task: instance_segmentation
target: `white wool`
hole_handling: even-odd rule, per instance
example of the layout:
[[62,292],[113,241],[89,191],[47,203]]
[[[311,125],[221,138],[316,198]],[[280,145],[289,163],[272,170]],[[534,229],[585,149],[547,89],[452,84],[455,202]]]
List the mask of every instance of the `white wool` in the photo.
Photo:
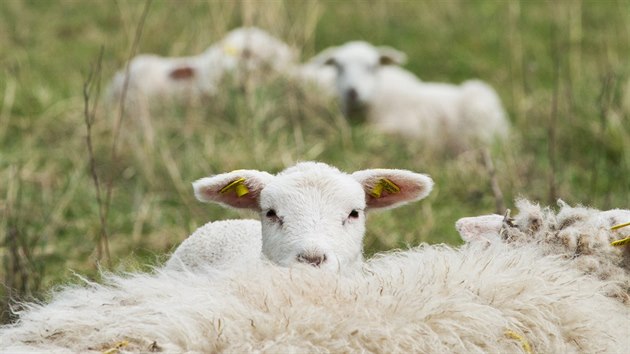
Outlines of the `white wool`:
[[331,99],[336,98],[336,88],[335,84],[336,80],[336,74],[335,69],[329,66],[323,66],[315,60],[312,59],[307,62],[299,65],[294,68],[292,72],[293,77],[305,84],[308,89],[313,87],[327,98]]
[[[479,143],[488,144],[497,138],[505,140],[509,131],[509,124],[500,100],[493,88],[480,80],[469,80],[460,85],[423,82],[411,73],[393,64],[402,64],[406,59],[405,54],[389,47],[375,47],[366,42],[354,41],[340,46],[327,49],[311,60],[305,70],[305,77],[315,77],[313,65],[328,65],[336,69],[336,80],[337,96],[346,115],[351,116],[357,111],[365,113],[367,120],[384,132],[393,133],[421,140],[433,147],[457,150],[466,149]],[[326,89],[329,73],[321,81]]]
[[[214,223],[206,225],[184,242],[175,253],[179,259],[190,258],[189,264],[214,264],[217,254],[223,252],[237,254],[224,257],[231,260],[237,260],[255,251],[242,251],[238,249],[250,247],[249,243],[239,241],[258,237],[262,239],[262,254],[271,261],[282,266],[289,266],[297,262],[307,263],[330,270],[336,270],[351,265],[360,265],[363,260],[362,248],[367,210],[391,208],[426,197],[432,189],[433,181],[427,176],[409,171],[392,169],[377,169],[363,170],[348,174],[324,163],[302,162],[275,175],[255,170],[239,170],[198,180],[193,186],[198,199],[205,202],[214,202],[231,207],[252,209],[260,213],[261,221],[257,234],[253,222],[248,222],[246,230],[237,232],[248,236],[231,239],[231,226],[242,229],[237,222],[221,224],[221,228],[214,227]],[[210,256],[197,260],[197,253],[188,253],[188,249],[201,249],[214,250]],[[238,196],[238,188],[245,188],[248,193]],[[380,187],[379,195],[373,196],[374,189]],[[383,187],[383,179],[392,185]],[[223,244],[233,239],[228,248]]]
[[0,352],[101,352],[122,344],[121,352],[146,352],[152,350],[167,352],[259,352],[264,353],[295,352],[526,353],[528,348],[535,353],[623,353],[630,345],[630,313],[622,304],[601,295],[601,288],[608,283],[579,273],[568,262],[556,257],[544,256],[534,247],[515,249],[497,243],[488,247],[471,245],[458,249],[442,246],[424,246],[411,250],[378,255],[359,270],[347,274],[321,271],[309,266],[279,267],[268,263],[244,264],[221,270],[206,268],[195,272],[158,270],[151,274],[107,275],[104,285],[87,282],[85,286],[69,287],[56,293],[48,304],[26,304],[16,323],[0,328]]
[[165,266],[171,269],[194,269],[210,265],[217,267],[227,267],[233,264],[260,260],[262,243],[260,222],[256,220],[221,220],[223,221],[210,222],[200,227],[181,244],[171,256]]
[[[264,31],[254,27],[244,27],[230,31],[224,38],[211,46],[201,54],[196,56],[170,58],[154,55],[138,55],[130,61],[127,97],[128,101],[135,104],[150,104],[152,100],[174,99],[179,100],[193,100],[217,94],[220,90],[221,80],[228,74],[234,76],[239,80],[246,76],[260,75],[269,72],[281,72],[292,66],[295,59],[293,51],[288,45]],[[126,71],[123,69],[116,74],[108,89],[109,100],[120,100],[123,92]]]
[[612,246],[611,242],[630,237],[630,227],[614,230],[610,227],[630,221],[630,210],[617,209],[605,211],[580,206],[572,207],[562,201],[558,202],[560,209],[555,211],[548,207],[544,207],[526,200],[522,199],[516,201],[519,212],[513,219],[498,215],[491,215],[463,218],[457,221],[456,227],[465,242],[505,243],[515,247],[533,244],[545,254],[561,256],[569,260],[574,267],[587,274],[591,274],[603,279],[614,281],[606,291],[608,295],[616,298],[623,302],[630,303],[630,246]]

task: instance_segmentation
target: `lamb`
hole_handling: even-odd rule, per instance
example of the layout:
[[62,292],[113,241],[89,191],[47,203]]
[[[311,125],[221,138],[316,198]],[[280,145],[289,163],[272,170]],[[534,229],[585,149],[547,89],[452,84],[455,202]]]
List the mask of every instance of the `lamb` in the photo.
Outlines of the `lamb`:
[[282,266],[290,266],[296,263],[306,263],[323,269],[339,271],[359,265],[363,262],[362,243],[365,231],[365,212],[369,210],[391,208],[424,198],[430,193],[433,183],[430,177],[409,171],[392,169],[369,169],[347,174],[327,164],[314,162],[302,162],[274,176],[266,172],[251,170],[239,170],[198,180],[193,185],[196,197],[202,202],[214,202],[229,207],[250,209],[259,212],[262,222],[249,220],[214,222],[202,226],[175,251],[166,266],[174,269],[193,268],[209,264],[217,266],[229,265],[236,261],[260,259],[260,250],[269,261]]
[[217,268],[227,268],[237,263],[256,262],[262,259],[262,247],[261,224],[259,220],[225,220],[209,222],[196,230],[174,251],[165,264],[165,268],[181,270],[193,270],[209,266]]
[[456,227],[464,241],[472,243],[490,243],[503,242],[517,248],[529,244],[535,244],[544,254],[561,256],[569,260],[577,269],[586,274],[590,274],[602,279],[614,281],[606,290],[606,294],[630,305],[630,245],[613,246],[612,242],[630,237],[630,227],[612,230],[615,225],[630,222],[630,210],[616,209],[605,211],[579,206],[573,208],[562,201],[558,202],[560,209],[557,213],[548,207],[543,207],[521,198],[515,203],[521,212],[513,219],[499,215],[488,215],[464,218],[457,221]]
[[[288,66],[292,66],[295,59],[294,51],[286,44],[262,30],[254,27],[242,27],[231,31],[221,40],[199,55],[195,56],[172,58],[145,54],[136,56],[129,64],[129,80],[127,96],[130,102],[138,103],[138,101],[146,103],[157,100],[191,100],[215,95],[219,92],[221,80],[228,74],[239,76],[255,74],[259,75],[266,72],[281,72]],[[108,89],[109,100],[121,100],[125,79],[125,70],[121,70],[114,77]]]
[[367,42],[353,41],[338,47],[329,48],[312,59],[309,65],[331,66],[336,69],[336,85],[337,95],[344,113],[347,117],[363,116],[381,131],[399,134],[410,138],[419,139],[434,148],[444,147],[456,151],[482,144],[486,145],[497,139],[506,139],[509,129],[508,120],[497,93],[487,84],[479,80],[469,80],[460,85],[423,82],[410,72],[398,66],[406,62],[406,54],[389,47],[375,47]]
[[576,270],[567,259],[542,255],[539,248],[530,245],[517,249],[498,243],[485,247],[475,242],[457,249],[446,246],[422,246],[410,250],[385,253],[370,259],[360,268],[348,273],[329,272],[299,263],[287,269],[268,262],[235,264],[225,269],[202,267],[194,271],[159,269],[147,274],[106,275],[103,285],[85,280],[85,285],[68,286],[58,291],[47,304],[24,304],[16,323],[0,327],[0,352],[79,352],[83,353],[160,351],[172,353],[193,352],[338,352],[507,353],[623,353],[630,346],[628,307],[601,294],[600,290],[611,282],[587,276]]

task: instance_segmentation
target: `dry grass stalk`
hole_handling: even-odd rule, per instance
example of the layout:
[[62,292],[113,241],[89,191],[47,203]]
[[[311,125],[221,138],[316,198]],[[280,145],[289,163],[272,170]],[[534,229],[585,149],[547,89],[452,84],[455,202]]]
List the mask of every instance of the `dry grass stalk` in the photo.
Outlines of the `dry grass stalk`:
[[[96,169],[96,161],[93,144],[93,134],[92,130],[95,118],[96,107],[98,106],[99,86],[101,74],[101,66],[103,54],[102,46],[95,66],[90,72],[83,86],[84,108],[84,114],[86,129],[86,144],[88,149],[88,153],[90,173],[96,190],[96,197],[99,211],[100,231],[96,241],[96,245],[97,261],[101,261],[105,257],[106,262],[110,262],[110,257],[108,243],[108,235],[106,217],[106,206],[103,200],[102,193],[102,187]],[[94,103],[89,103],[95,89],[96,91]]]
[[498,214],[503,214],[506,209],[503,194],[500,188],[497,176],[496,171],[492,158],[491,154],[488,148],[484,148],[482,151],[484,162],[490,181],[491,187],[495,201],[495,212]]
[[[96,161],[93,144],[92,130],[98,103],[101,73],[101,66],[103,55],[102,47],[95,67],[91,71],[83,86],[84,106],[84,113],[87,132],[86,142],[88,149],[90,172],[96,191],[96,195],[99,212],[100,230],[96,244],[96,259],[98,263],[104,260],[107,265],[111,265],[111,256],[109,248],[109,239],[107,222],[112,196],[114,173],[109,173],[105,186],[105,192],[103,192],[103,187],[96,170]],[[129,84],[130,69],[129,63],[136,54],[142,31],[152,0],[147,0],[142,14],[136,30],[134,39],[125,70],[125,78],[120,99],[119,113],[114,130],[110,156],[110,161],[113,165],[117,161],[118,153],[118,144],[122,122],[125,114],[125,105]],[[90,104],[90,99],[94,93],[94,103]]]

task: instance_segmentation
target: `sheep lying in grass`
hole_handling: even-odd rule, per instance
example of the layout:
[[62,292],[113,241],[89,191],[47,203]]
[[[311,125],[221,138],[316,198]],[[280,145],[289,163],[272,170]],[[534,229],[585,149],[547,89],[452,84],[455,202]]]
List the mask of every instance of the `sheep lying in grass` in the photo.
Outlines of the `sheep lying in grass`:
[[17,322],[0,328],[0,352],[103,352],[117,348],[122,352],[256,352],[267,353],[292,352],[543,353],[623,353],[630,346],[630,318],[627,307],[600,294],[600,288],[610,283],[580,273],[567,260],[543,255],[537,247],[512,248],[499,243],[487,247],[475,244],[456,249],[445,246],[424,246],[410,250],[383,254],[366,261],[362,268],[348,273],[328,272],[306,265],[279,267],[268,262],[236,264],[224,269],[198,268],[194,272],[165,269],[149,274],[105,275],[104,285],[86,281],[85,285],[67,287],[57,292],[48,304],[25,304]]
[[[166,99],[189,100],[214,95],[219,92],[221,80],[228,74],[239,76],[248,75],[259,75],[267,71],[278,72],[285,70],[285,66],[292,65],[295,55],[289,46],[261,29],[250,27],[234,29],[217,43],[211,46],[201,54],[196,56],[171,58],[154,55],[138,55],[129,62],[129,73],[127,99],[131,102],[146,102],[153,99],[162,100]],[[122,95],[125,82],[125,69],[116,74],[109,87],[108,95],[111,100],[120,100]]]
[[319,94],[324,96],[328,99],[335,99],[337,95],[336,84],[337,73],[333,66],[323,65],[324,61],[322,55],[327,55],[325,51],[305,62],[296,66],[290,72],[293,78],[308,88],[314,88]]
[[388,169],[370,169],[347,174],[323,163],[304,162],[289,168],[274,176],[266,172],[251,170],[240,170],[201,179],[194,183],[194,190],[198,199],[204,202],[214,202],[230,207],[251,209],[260,213],[262,222],[246,220],[209,223],[200,228],[175,251],[167,266],[172,268],[195,267],[206,264],[221,265],[244,259],[259,259],[261,249],[264,256],[276,264],[287,266],[300,262],[328,269],[337,270],[361,264],[363,260],[362,245],[365,229],[365,211],[376,209],[391,208],[426,197],[434,184],[428,176],[404,170]]
[[594,275],[601,279],[613,281],[606,291],[608,295],[617,298],[621,301],[630,304],[630,246],[616,246],[610,245],[615,241],[630,237],[630,227],[611,230],[613,226],[630,221],[630,210],[617,209],[604,211],[578,206],[573,208],[561,201],[559,202],[560,210],[556,212],[525,200],[518,200],[516,204],[520,213],[513,219],[498,215],[488,215],[476,217],[463,218],[457,221],[456,227],[464,240],[468,242],[481,242],[485,243],[504,242],[513,246],[520,246],[528,244],[536,244],[545,255],[560,255],[568,259],[583,273]]
[[413,74],[393,64],[403,64],[406,59],[405,54],[389,47],[375,47],[365,42],[350,42],[341,46],[330,48],[316,56],[309,64],[306,77],[312,76],[313,65],[330,66],[336,68],[336,83],[337,95],[346,116],[365,115],[367,120],[383,131],[420,139],[427,144],[434,147],[445,147],[455,150],[467,148],[478,143],[487,144],[497,138],[505,138],[508,134],[509,126],[503,107],[497,94],[490,86],[479,80],[467,81],[460,85],[422,82]]

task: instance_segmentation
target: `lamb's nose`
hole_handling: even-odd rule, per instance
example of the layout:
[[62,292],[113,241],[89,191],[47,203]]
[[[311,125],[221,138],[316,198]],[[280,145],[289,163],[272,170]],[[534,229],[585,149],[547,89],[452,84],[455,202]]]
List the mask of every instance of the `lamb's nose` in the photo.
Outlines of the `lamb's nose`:
[[303,263],[309,264],[313,266],[318,267],[327,260],[327,256],[324,254],[300,253],[297,257],[298,262]]
[[347,95],[348,101],[355,103],[358,99],[358,93],[356,89],[354,88],[349,88],[346,93]]

